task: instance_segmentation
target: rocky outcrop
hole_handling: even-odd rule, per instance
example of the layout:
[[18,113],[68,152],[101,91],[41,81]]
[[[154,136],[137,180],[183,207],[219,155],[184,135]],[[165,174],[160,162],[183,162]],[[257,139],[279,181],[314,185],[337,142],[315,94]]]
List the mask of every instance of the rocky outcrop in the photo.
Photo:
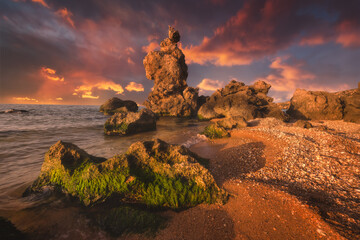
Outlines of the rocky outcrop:
[[297,89],[291,99],[290,104],[289,110],[286,112],[292,117],[298,119],[321,120],[342,120],[353,122],[360,123],[360,89],[355,89],[349,90],[333,93],[322,91],[308,91],[301,89]]
[[111,115],[115,113],[122,112],[134,112],[138,111],[138,107],[136,103],[136,102],[129,100],[122,100],[118,98],[114,97],[108,100],[102,105],[100,107],[100,112],[102,112],[107,115]]
[[244,83],[233,80],[223,88],[218,90],[207,100],[205,104],[200,107],[198,114],[199,119],[210,119],[222,117],[231,117],[238,116],[243,117],[246,121],[257,118],[272,117],[287,121],[287,117],[283,112],[273,101],[273,98],[266,96],[271,86],[267,83],[263,81],[258,81],[250,86],[246,86]]
[[156,130],[156,116],[151,110],[147,109],[143,109],[138,112],[120,112],[115,114],[106,121],[104,128],[105,134],[110,135],[128,135],[143,132],[149,131]]
[[309,121],[303,120],[298,120],[292,125],[296,127],[304,128],[308,129],[313,128],[313,126]]
[[188,74],[188,69],[186,64],[184,55],[177,45],[180,40],[180,33],[171,27],[169,27],[169,37],[163,40],[160,45],[161,47],[160,51],[153,51],[149,52],[143,61],[147,78],[154,81],[153,91],[149,94],[148,99],[144,104],[144,105],[155,113],[162,116],[170,116],[187,117],[196,115],[196,111],[198,110],[198,88],[188,87],[186,81]]
[[7,113],[7,114],[18,113],[28,113],[30,112],[26,110],[12,109],[6,109],[8,110],[0,111],[0,114]]
[[43,191],[44,187],[51,186],[60,191],[77,198],[86,205],[104,201],[112,197],[117,197],[119,203],[124,202],[140,203],[155,207],[166,207],[175,209],[193,206],[204,202],[209,203],[222,202],[226,200],[227,194],[217,186],[212,175],[203,165],[206,161],[183,146],[168,144],[158,139],[152,141],[138,142],[131,145],[125,154],[115,156],[107,160],[90,155],[73,144],[60,141],[51,147],[45,156],[40,175],[26,193]]
[[227,130],[229,130],[243,128],[247,127],[247,125],[248,125],[246,121],[243,117],[239,116],[237,116],[233,117],[220,119],[214,123],[219,127],[221,127]]

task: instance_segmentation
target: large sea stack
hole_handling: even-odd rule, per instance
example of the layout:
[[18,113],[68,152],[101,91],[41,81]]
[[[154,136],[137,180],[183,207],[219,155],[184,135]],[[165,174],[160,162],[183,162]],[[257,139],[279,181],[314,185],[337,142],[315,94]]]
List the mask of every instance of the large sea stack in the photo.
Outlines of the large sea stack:
[[144,104],[144,105],[158,115],[163,116],[168,116],[187,117],[196,115],[196,112],[198,108],[198,89],[196,88],[188,87],[186,81],[188,74],[188,70],[183,52],[178,48],[177,44],[180,40],[180,33],[173,28],[169,26],[169,37],[163,40],[160,45],[161,47],[160,51],[153,51],[149,52],[143,61],[147,78],[154,81],[153,91],[149,94],[148,99]]

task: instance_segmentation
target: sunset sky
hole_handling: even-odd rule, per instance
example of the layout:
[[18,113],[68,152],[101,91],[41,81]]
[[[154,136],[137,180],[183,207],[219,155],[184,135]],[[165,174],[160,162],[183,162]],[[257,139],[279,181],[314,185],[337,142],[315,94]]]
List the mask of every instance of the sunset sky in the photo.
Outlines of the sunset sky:
[[0,103],[59,104],[100,104],[114,96],[124,99],[131,99],[142,105],[153,85],[153,81],[146,80],[143,59],[148,51],[157,49],[161,40],[167,37],[168,25],[174,26],[181,34],[181,44],[189,69],[188,85],[200,88],[200,94],[210,95],[216,89],[224,86],[232,79],[250,84],[259,79],[267,81],[273,86],[270,95],[277,101],[289,100],[296,88],[333,91],[356,88],[360,78],[360,0],[243,0],[184,0],[180,1],[162,0],[143,1],[77,0],[0,0]]

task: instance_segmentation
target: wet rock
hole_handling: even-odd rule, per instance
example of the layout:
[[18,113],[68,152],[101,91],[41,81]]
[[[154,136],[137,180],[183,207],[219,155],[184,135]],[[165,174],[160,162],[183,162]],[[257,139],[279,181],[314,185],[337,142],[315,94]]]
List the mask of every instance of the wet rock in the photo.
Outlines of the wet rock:
[[6,109],[8,110],[0,111],[0,114],[5,114],[5,113],[9,114],[16,113],[28,113],[30,112],[26,110],[12,109]]
[[118,199],[119,203],[128,202],[139,203],[155,207],[166,207],[174,209],[190,207],[202,203],[221,203],[227,199],[227,194],[217,186],[211,173],[203,166],[207,161],[183,146],[177,145],[172,145],[158,139],[150,141],[138,142],[131,145],[125,154],[115,156],[107,160],[90,155],[73,144],[60,141],[53,145],[46,154],[40,175],[27,192],[34,192],[41,191],[46,186],[53,186],[58,190],[79,199],[84,205],[88,205],[104,201],[112,197]]
[[287,120],[286,114],[274,103],[272,98],[266,95],[269,90],[270,85],[262,81],[258,81],[250,86],[246,86],[244,83],[233,80],[224,88],[216,91],[199,109],[198,114],[199,119],[210,119],[222,117],[226,117],[239,116],[243,117],[246,121],[260,117],[260,118],[269,117],[274,117],[283,120]]
[[118,98],[114,97],[108,100],[102,105],[100,107],[100,112],[102,112],[107,115],[111,115],[115,113],[122,112],[126,112],[131,111],[129,112],[134,112],[138,111],[138,107],[136,103],[136,102],[129,100],[122,100]]
[[188,87],[186,81],[188,74],[188,69],[185,61],[185,57],[181,50],[178,48],[177,43],[180,39],[180,33],[171,27],[169,27],[169,37],[163,40],[160,45],[161,47],[160,51],[152,51],[147,54],[143,61],[146,73],[146,77],[150,80],[154,80],[154,84],[153,91],[149,94],[148,99],[144,104],[144,105],[158,115],[165,116],[170,116],[187,117],[196,115],[196,111],[198,110],[198,95],[199,89],[197,88]]
[[106,121],[104,128],[105,134],[110,135],[127,135],[136,133],[149,131],[156,130],[156,116],[151,110],[147,109],[143,109],[138,112],[121,112],[115,114]]

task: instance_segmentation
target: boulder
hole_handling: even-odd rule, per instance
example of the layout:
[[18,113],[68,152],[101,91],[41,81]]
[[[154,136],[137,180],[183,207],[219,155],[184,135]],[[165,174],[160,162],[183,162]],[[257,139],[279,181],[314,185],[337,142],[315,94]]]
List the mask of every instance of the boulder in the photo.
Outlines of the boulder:
[[27,193],[40,192],[46,187],[51,186],[57,190],[79,199],[85,206],[104,201],[110,198],[119,202],[119,204],[126,202],[138,203],[153,207],[163,207],[175,209],[190,207],[202,203],[221,203],[225,201],[228,195],[216,185],[213,177],[207,169],[203,166],[207,161],[181,145],[172,145],[158,139],[150,141],[138,142],[131,145],[126,153],[108,159],[98,158],[90,155],[73,144],[60,141],[51,147],[45,156],[45,160],[42,166],[40,175],[29,188]]
[[290,106],[287,112],[291,117],[298,119],[325,120],[339,120],[343,118],[343,107],[339,97],[332,93],[327,92],[323,91],[308,91],[301,89],[297,89],[294,94],[290,101]]
[[343,119],[345,121],[360,123],[360,89],[354,89],[332,93],[327,92],[323,91],[308,91],[301,89],[297,89],[291,99],[290,104],[289,110],[287,112],[290,116],[296,119],[325,120],[339,120]]
[[122,112],[126,112],[131,111],[129,112],[134,112],[138,111],[138,106],[136,103],[136,102],[129,100],[122,100],[118,98],[114,97],[108,100],[102,105],[100,107],[100,112],[102,112],[107,115],[111,115],[115,113]]
[[188,74],[188,70],[183,52],[178,48],[177,44],[180,40],[180,33],[171,27],[169,27],[169,37],[163,40],[160,45],[161,47],[160,51],[152,51],[148,53],[143,62],[146,73],[146,77],[150,80],[154,80],[154,86],[147,99],[144,104],[148,108],[158,115],[163,116],[169,116],[188,117],[196,115],[196,111],[198,110],[198,95],[199,89],[197,88],[188,87],[186,81]]
[[220,119],[214,123],[219,127],[221,127],[227,130],[229,130],[243,128],[247,127],[248,124],[247,123],[245,119],[241,116],[235,116],[233,117]]
[[204,131],[200,133],[202,134],[206,136],[206,137],[210,139],[225,138],[230,136],[229,132],[223,127],[220,126],[215,123],[213,123],[206,127],[205,127]]
[[126,135],[143,132],[149,131],[156,130],[156,116],[151,110],[147,109],[143,109],[138,112],[120,112],[115,114],[109,118],[106,122],[104,126],[104,130],[106,135]]
[[246,86],[244,83],[233,80],[223,88],[214,92],[200,108],[198,114],[199,119],[210,119],[224,117],[241,116],[247,121],[255,118],[274,117],[283,120],[287,120],[286,114],[274,103],[272,98],[266,95],[269,90],[270,85],[262,81],[258,81],[250,86]]
[[30,112],[26,110],[16,109],[6,109],[8,110],[0,111],[0,114],[7,113],[7,114],[20,113],[28,113]]

